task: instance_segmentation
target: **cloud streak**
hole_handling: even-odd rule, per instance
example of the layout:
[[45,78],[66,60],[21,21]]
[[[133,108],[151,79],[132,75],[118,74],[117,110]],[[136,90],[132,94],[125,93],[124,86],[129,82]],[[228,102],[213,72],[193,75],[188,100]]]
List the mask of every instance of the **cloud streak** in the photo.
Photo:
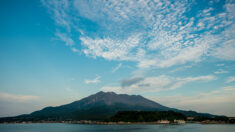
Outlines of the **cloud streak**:
[[39,97],[38,96],[28,95],[20,95],[5,93],[0,93],[0,99],[3,100],[7,101],[20,102],[26,102],[38,99]]
[[234,112],[235,108],[233,104],[235,103],[235,86],[228,86],[223,88],[222,88],[206,92],[201,92],[194,95],[189,96],[181,95],[166,96],[152,97],[152,100],[162,103],[170,107],[178,108],[182,109],[191,110],[196,110],[200,112],[207,112],[207,111],[214,114],[220,114],[222,115],[227,114],[228,116],[232,116],[235,114]]
[[90,79],[85,80],[84,82],[87,84],[95,84],[100,82],[100,76],[98,76],[95,78],[90,80]]
[[217,74],[221,74],[230,73],[228,71],[221,69],[220,69],[217,71],[213,73]]
[[142,82],[140,81],[144,80],[144,78],[136,77],[137,78],[124,79],[121,81],[121,85],[124,89],[124,87],[128,87],[137,83]]
[[118,70],[122,67],[122,63],[119,63],[117,66],[112,69],[112,73],[116,72]]
[[134,78],[126,79],[122,80],[120,86],[105,86],[100,89],[103,91],[112,91],[120,93],[138,93],[155,92],[167,90],[173,90],[181,87],[186,84],[193,82],[198,82],[196,81],[204,82],[211,81],[216,79],[216,77],[211,75],[204,76],[190,77],[180,78],[182,77],[173,77],[162,75],[160,76],[155,76],[143,78]]
[[235,82],[235,76],[231,76],[227,78],[226,83],[230,83]]
[[56,32],[56,36],[66,44],[66,46],[73,46],[74,45],[74,41],[69,37],[68,38],[67,34],[62,33],[58,32]]

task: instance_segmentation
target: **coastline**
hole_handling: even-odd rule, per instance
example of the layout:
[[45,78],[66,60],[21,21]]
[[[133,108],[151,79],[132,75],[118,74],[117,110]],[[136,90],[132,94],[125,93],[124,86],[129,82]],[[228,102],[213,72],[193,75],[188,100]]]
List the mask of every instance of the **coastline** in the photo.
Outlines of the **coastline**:
[[122,122],[124,121],[116,122],[112,122],[96,121],[83,120],[81,121],[44,121],[34,122],[30,121],[24,122],[6,122],[0,123],[1,124],[39,124],[37,123],[44,124],[56,123],[69,124],[78,124],[95,125],[176,125],[193,124],[203,124],[201,125],[208,124],[228,124],[235,125],[235,124],[225,122],[217,121],[203,121],[199,122],[197,121],[193,122],[191,121],[187,121],[184,123],[178,123],[172,122],[166,123],[162,123],[158,121],[154,122]]

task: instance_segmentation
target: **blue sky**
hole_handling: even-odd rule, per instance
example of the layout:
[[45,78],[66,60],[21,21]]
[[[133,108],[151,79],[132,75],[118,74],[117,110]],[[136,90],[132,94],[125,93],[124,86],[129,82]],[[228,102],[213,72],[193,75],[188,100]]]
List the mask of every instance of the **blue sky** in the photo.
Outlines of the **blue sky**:
[[231,116],[235,116],[235,17],[235,3],[231,0],[190,0],[186,1],[156,0],[129,1],[75,0],[70,1],[64,0],[24,0],[20,1],[6,0],[1,0],[0,5],[0,110],[0,116],[11,116],[31,112],[49,105],[54,106],[69,103],[100,91],[113,91],[117,93],[138,94],[170,107],[201,112],[206,112]]

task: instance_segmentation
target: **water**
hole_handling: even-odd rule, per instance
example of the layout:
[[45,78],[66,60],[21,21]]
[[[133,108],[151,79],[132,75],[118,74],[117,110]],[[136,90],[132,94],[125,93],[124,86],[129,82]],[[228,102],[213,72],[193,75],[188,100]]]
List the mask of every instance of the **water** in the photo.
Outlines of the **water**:
[[208,125],[194,124],[174,125],[89,125],[71,124],[67,124],[53,123],[51,124],[0,124],[0,132],[235,132],[235,125],[231,125],[225,124],[227,125],[220,124]]

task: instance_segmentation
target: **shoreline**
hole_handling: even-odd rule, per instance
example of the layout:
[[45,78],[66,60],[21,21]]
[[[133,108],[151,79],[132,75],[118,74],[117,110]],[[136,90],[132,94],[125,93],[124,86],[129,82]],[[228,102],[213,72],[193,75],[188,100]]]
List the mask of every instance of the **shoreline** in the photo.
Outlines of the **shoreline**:
[[76,124],[93,125],[176,125],[193,124],[199,124],[203,125],[208,124],[214,125],[212,124],[219,124],[223,125],[224,123],[224,125],[228,124],[235,125],[235,124],[223,122],[214,122],[216,121],[208,122],[193,122],[189,121],[191,122],[179,123],[167,123],[151,122],[109,122],[93,121],[49,121],[33,122],[29,121],[27,122],[6,122],[0,123],[1,124],[48,124],[53,123],[70,124]]

